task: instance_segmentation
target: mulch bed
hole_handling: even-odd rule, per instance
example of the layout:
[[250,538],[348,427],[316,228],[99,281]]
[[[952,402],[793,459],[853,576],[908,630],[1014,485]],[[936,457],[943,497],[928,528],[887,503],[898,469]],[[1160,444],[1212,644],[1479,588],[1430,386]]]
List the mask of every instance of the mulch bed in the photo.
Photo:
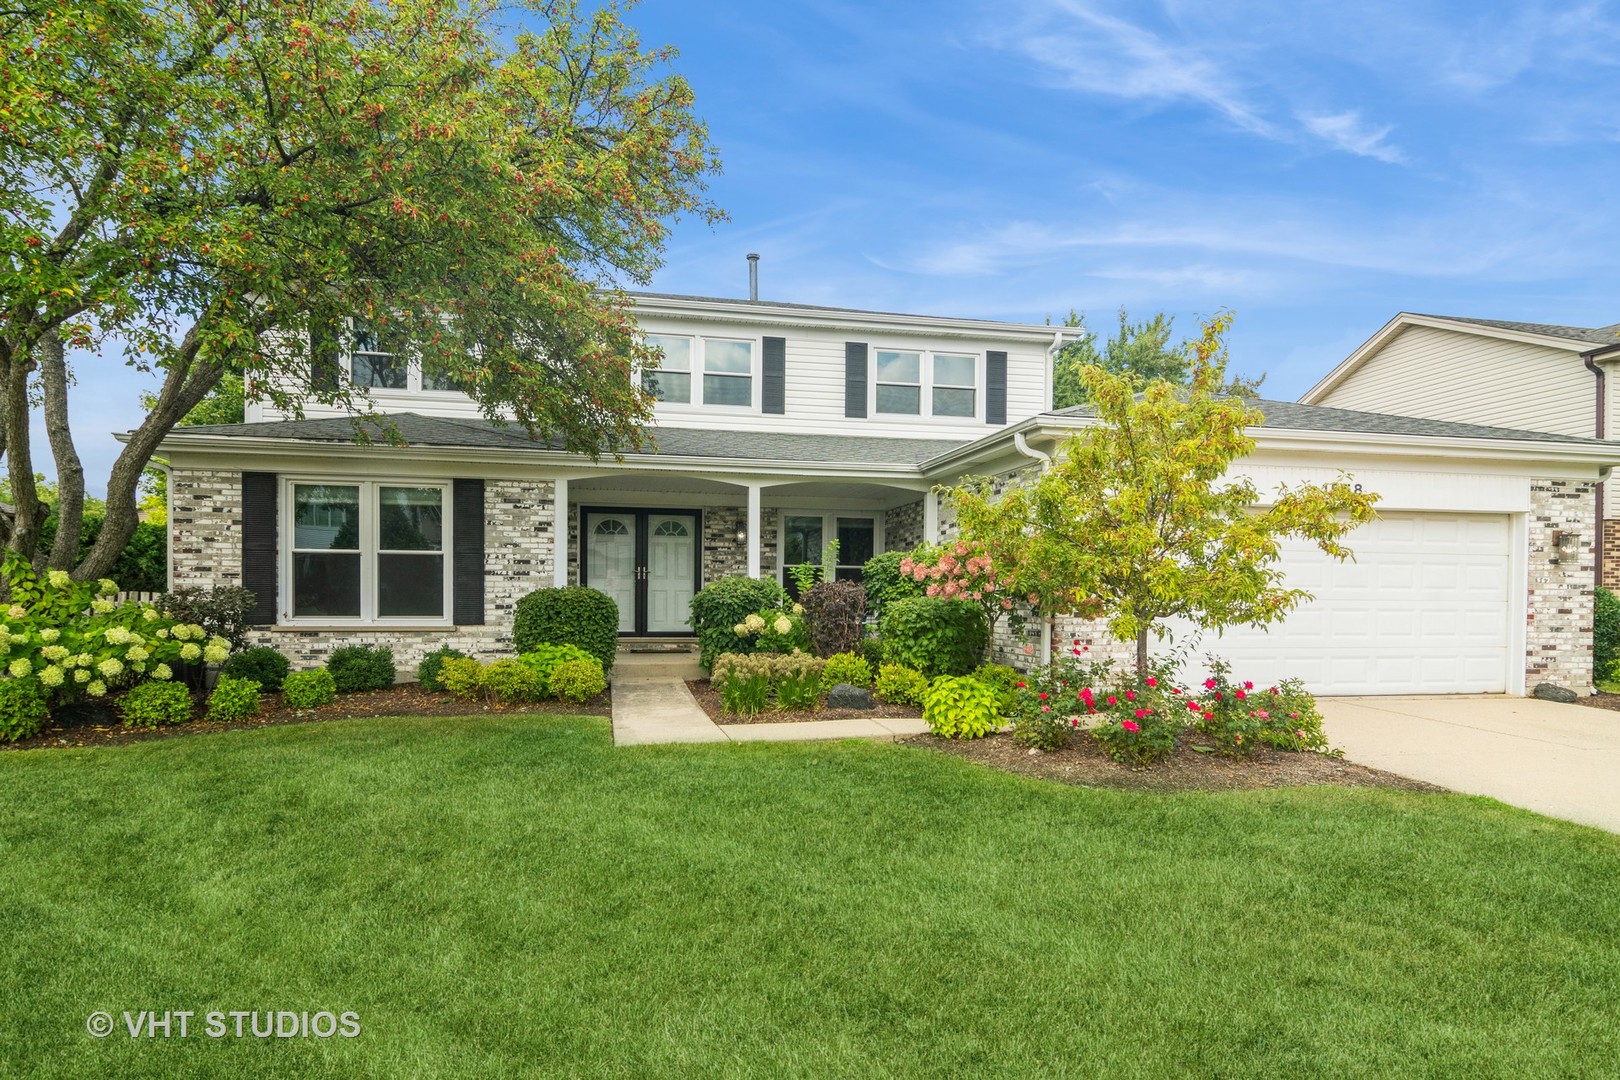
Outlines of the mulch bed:
[[901,741],[909,745],[952,754],[995,769],[1081,786],[1162,792],[1235,790],[1320,785],[1391,788],[1417,792],[1442,792],[1445,788],[1320,754],[1290,752],[1267,749],[1244,761],[1194,749],[1209,744],[1198,737],[1186,738],[1169,758],[1153,767],[1137,768],[1112,761],[1093,739],[1081,736],[1064,749],[1048,752],[1032,751],[1015,743],[1008,732],[977,740],[956,740],[921,734]]
[[745,717],[726,712],[722,704],[720,694],[712,688],[708,679],[687,680],[687,685],[695,699],[716,724],[786,723],[859,718],[921,718],[921,709],[914,706],[892,705],[880,703],[873,709],[822,709],[798,712],[768,710],[752,717]]
[[[0,743],[0,750],[18,750],[119,744],[233,730],[254,729],[285,724],[318,722],[374,717],[433,716],[468,716],[498,714],[554,714],[611,716],[610,692],[605,692],[587,703],[547,702],[506,705],[467,701],[445,692],[428,691],[411,682],[383,690],[341,694],[332,704],[298,711],[283,705],[280,692],[262,694],[260,714],[250,719],[231,723],[212,723],[200,720],[150,730],[124,727],[111,706],[98,702],[82,702],[57,711],[48,725],[36,736],[10,744]],[[199,700],[196,711],[200,715],[206,706]]]
[[1600,692],[1594,695],[1578,697],[1576,703],[1584,706],[1615,711],[1620,711],[1620,694],[1604,693]]

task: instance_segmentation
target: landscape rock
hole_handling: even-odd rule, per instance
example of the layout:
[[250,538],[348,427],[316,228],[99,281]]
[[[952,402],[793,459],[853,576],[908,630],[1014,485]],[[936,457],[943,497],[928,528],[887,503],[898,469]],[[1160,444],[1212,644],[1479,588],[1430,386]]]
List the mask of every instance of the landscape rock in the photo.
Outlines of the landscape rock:
[[834,684],[828,693],[826,701],[827,708],[869,710],[875,708],[876,703],[870,691],[847,683]]
[[1579,699],[1575,691],[1552,683],[1545,682],[1536,685],[1532,693],[1533,697],[1540,699],[1562,703],[1574,703]]

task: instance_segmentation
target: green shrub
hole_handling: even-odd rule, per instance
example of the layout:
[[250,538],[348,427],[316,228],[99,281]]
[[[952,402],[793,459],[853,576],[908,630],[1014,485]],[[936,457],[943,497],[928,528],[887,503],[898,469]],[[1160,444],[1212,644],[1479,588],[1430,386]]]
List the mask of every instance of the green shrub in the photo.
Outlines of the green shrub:
[[265,691],[279,690],[290,669],[289,661],[276,649],[266,646],[255,646],[230,655],[221,666],[220,673],[222,677],[254,680]]
[[777,706],[784,711],[812,711],[819,705],[822,691],[822,679],[811,669],[802,669],[797,671],[783,673],[776,679],[774,687]]
[[324,666],[290,674],[283,681],[282,696],[283,704],[294,709],[306,709],[328,704],[335,700],[336,692],[335,682],[331,673]]
[[832,580],[819,583],[802,594],[801,601],[812,650],[817,656],[828,657],[857,650],[863,634],[867,603],[865,589],[856,582]]
[[1313,695],[1306,691],[1302,681],[1296,678],[1286,680],[1253,697],[1258,701],[1259,717],[1263,722],[1259,738],[1268,745],[1281,750],[1327,752],[1330,747],[1323,726],[1323,719]]
[[209,695],[206,719],[212,722],[229,722],[241,720],[257,714],[260,709],[260,683],[250,678],[240,678],[222,675]]
[[125,727],[155,729],[161,724],[177,724],[189,721],[192,713],[192,700],[189,690],[182,684],[170,681],[148,681],[134,687],[117,702]]
[[[209,635],[224,638],[231,650],[240,650],[244,646],[248,626],[247,619],[258,601],[256,595],[248,589],[238,586],[182,586],[159,596],[153,606],[159,611],[183,623],[201,625]],[[136,586],[125,583],[123,588],[135,590]]]
[[1000,703],[1001,715],[1011,717],[1018,704],[1020,686],[1026,683],[1026,679],[1015,669],[1007,665],[991,663],[980,664],[972,673],[974,677],[996,689]]
[[594,657],[583,659],[566,660],[556,666],[550,676],[549,687],[551,694],[559,699],[577,702],[584,702],[602,693],[607,687],[604,670]]
[[506,703],[513,703],[539,700],[547,691],[547,684],[542,681],[534,669],[514,657],[495,661],[482,670],[482,682],[484,689],[497,700]]
[[746,616],[732,630],[740,639],[753,642],[753,652],[785,654],[809,650],[810,640],[806,622],[802,612],[802,605],[795,604],[790,609],[765,610]]
[[691,603],[690,624],[696,632],[700,646],[700,662],[705,669],[711,669],[716,657],[725,653],[749,653],[755,650],[756,642],[752,637],[744,638],[735,628],[750,615],[765,610],[779,610],[788,603],[787,593],[775,580],[733,576],[718,580],[706,586],[695,595]]
[[462,698],[471,700],[482,696],[484,667],[476,659],[465,657],[446,659],[441,666],[440,679],[444,689]]
[[925,585],[900,571],[900,563],[908,554],[900,551],[890,551],[876,556],[863,564],[862,583],[866,593],[868,609],[879,616],[887,605],[893,601],[923,596],[925,592]]
[[580,647],[597,659],[604,673],[611,670],[617,653],[619,617],[617,604],[612,598],[594,588],[576,587],[538,589],[522,597],[516,605],[513,626],[513,649],[519,655],[543,644],[571,644]]
[[[109,577],[120,583],[122,589],[134,592],[162,592],[167,586],[167,525],[142,522],[137,524],[128,542],[108,572]],[[82,562],[96,542],[105,524],[105,516],[99,513],[86,512],[81,521],[80,544],[75,563]],[[53,509],[41,524],[37,549],[48,552],[53,545],[58,526],[58,517]]]
[[771,680],[767,675],[760,673],[747,673],[735,672],[726,678],[721,688],[722,705],[725,711],[741,716],[756,716],[767,707],[771,698]]
[[935,734],[948,738],[981,738],[993,732],[999,723],[998,696],[995,689],[969,676],[947,677],[935,679],[923,695],[923,719]]
[[1595,588],[1594,603],[1593,651],[1594,669],[1599,677],[1614,678],[1610,672],[1616,660],[1620,660],[1620,597],[1606,587]]
[[535,646],[522,654],[517,659],[535,672],[542,687],[549,687],[551,677],[557,666],[571,660],[597,660],[592,654],[572,644],[544,644]]
[[864,688],[871,688],[874,683],[871,668],[866,658],[851,652],[843,652],[828,658],[822,674],[822,687],[826,690],[839,683],[845,683]]
[[425,655],[418,665],[417,674],[419,685],[426,690],[437,691],[445,689],[441,679],[442,666],[446,660],[457,658],[466,658],[467,654],[448,646],[441,647]]
[[1254,690],[1253,682],[1239,682],[1231,680],[1229,664],[1215,659],[1211,664],[1212,675],[1205,680],[1195,700],[1189,703],[1189,710],[1196,718],[1196,726],[1210,736],[1219,751],[1230,756],[1247,757],[1258,751],[1262,744],[1261,734],[1269,722],[1269,709],[1249,698]]
[[394,685],[396,672],[392,650],[387,646],[380,645],[373,648],[358,645],[340,647],[332,652],[326,664],[338,692],[347,693],[386,689]]
[[916,597],[894,601],[885,607],[881,622],[885,661],[915,668],[929,677],[966,675],[981,663],[989,638],[989,630],[981,607],[975,602],[929,597]]
[[879,667],[875,691],[878,697],[891,704],[904,705],[920,705],[929,684],[927,677],[915,669],[895,664],[884,664]]
[[10,742],[31,737],[39,732],[50,717],[46,690],[35,679],[0,678],[0,741]]
[[862,638],[859,648],[860,653],[867,661],[870,669],[874,671],[881,667],[884,662],[884,655],[881,639],[874,637]]

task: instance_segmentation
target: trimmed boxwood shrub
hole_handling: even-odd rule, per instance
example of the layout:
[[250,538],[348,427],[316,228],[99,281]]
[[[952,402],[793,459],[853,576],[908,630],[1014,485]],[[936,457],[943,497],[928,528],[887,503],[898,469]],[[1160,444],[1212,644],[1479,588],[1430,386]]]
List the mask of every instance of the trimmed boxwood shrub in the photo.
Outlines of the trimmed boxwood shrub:
[[700,590],[692,599],[690,624],[696,631],[700,646],[700,662],[705,669],[711,668],[715,658],[724,653],[750,654],[756,650],[756,638],[739,636],[734,628],[749,616],[763,611],[780,609],[788,603],[787,593],[776,580],[733,576],[717,580]]
[[148,681],[134,687],[119,700],[118,705],[125,726],[154,729],[163,723],[172,724],[184,723],[191,718],[192,702],[190,692],[184,684],[170,681]]
[[917,669],[931,680],[941,676],[961,676],[972,672],[980,663],[989,640],[989,630],[981,606],[975,602],[934,597],[914,597],[891,602],[885,607],[881,622],[881,632],[886,662]]
[[256,680],[248,678],[238,678],[222,675],[209,696],[206,719],[212,722],[232,722],[256,715],[260,709],[260,685]]
[[277,650],[268,646],[255,646],[231,655],[220,667],[220,676],[242,679],[250,679],[258,683],[263,691],[278,691],[290,670],[289,660]]
[[482,673],[482,686],[487,693],[503,703],[515,703],[539,700],[547,692],[547,686],[531,667],[514,658],[507,658],[492,662]]
[[49,717],[49,710],[46,690],[34,679],[0,679],[0,741],[15,741],[33,736],[42,728]]
[[381,645],[374,648],[362,646],[344,646],[334,650],[327,661],[326,668],[330,673],[337,692],[347,693],[383,689],[393,686],[396,676],[394,657],[390,647]]
[[580,647],[597,659],[605,672],[611,670],[617,652],[619,615],[616,602],[604,593],[587,587],[574,586],[563,588],[545,588],[533,591],[520,599],[516,605],[513,627],[513,650],[521,655],[541,644],[570,644]]
[[336,693],[334,680],[330,672],[323,667],[290,674],[284,680],[282,690],[284,705],[294,709],[311,708],[330,703],[335,700]]
[[442,671],[445,661],[450,659],[467,658],[467,654],[448,646],[443,646],[423,656],[418,666],[417,673],[419,684],[423,689],[437,691],[445,689],[442,679]]
[[550,676],[549,688],[552,695],[560,699],[583,703],[606,690],[606,682],[603,670],[593,659],[567,660],[557,665]]
[[1595,602],[1593,640],[1594,678],[1604,680],[1614,679],[1613,664],[1620,657],[1620,597],[1608,589],[1600,587],[1595,590]]

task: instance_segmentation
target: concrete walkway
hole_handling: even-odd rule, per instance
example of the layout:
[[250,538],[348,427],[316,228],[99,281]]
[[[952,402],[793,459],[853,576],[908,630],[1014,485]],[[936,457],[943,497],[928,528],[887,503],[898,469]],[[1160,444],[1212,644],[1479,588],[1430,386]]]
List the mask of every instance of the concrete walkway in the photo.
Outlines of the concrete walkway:
[[614,676],[612,725],[615,744],[620,746],[668,743],[805,741],[850,738],[890,738],[924,732],[928,727],[919,719],[858,718],[801,722],[716,725],[700,707],[681,678],[664,675],[633,675]]
[[1329,739],[1353,761],[1470,794],[1484,795],[1545,814],[1620,833],[1620,713],[1526,698],[1497,696],[1324,698],[1319,701]]

